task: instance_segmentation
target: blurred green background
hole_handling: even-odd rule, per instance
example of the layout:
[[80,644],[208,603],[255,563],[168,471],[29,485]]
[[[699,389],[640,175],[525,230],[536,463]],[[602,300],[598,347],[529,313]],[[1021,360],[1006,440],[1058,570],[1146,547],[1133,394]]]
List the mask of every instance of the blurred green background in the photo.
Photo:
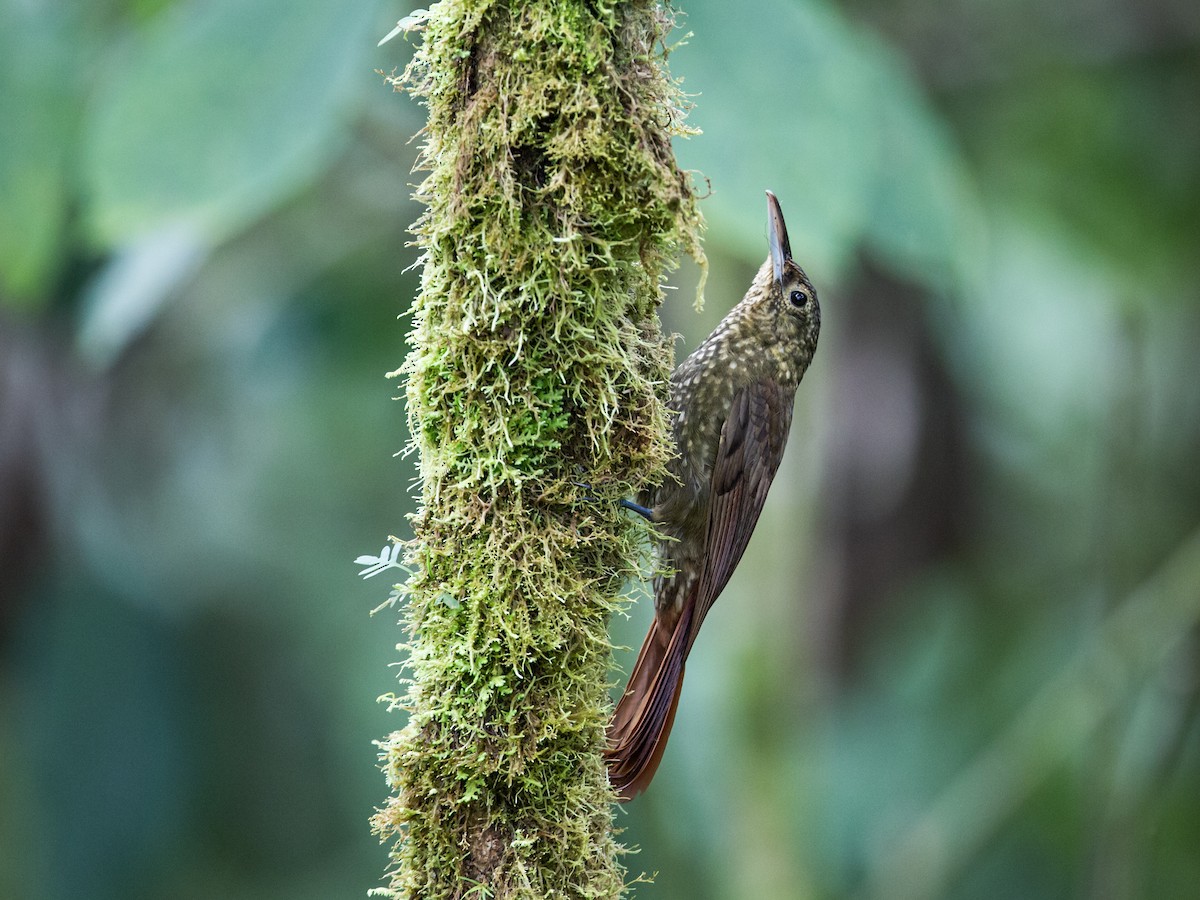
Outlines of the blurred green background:
[[[648,795],[619,812],[632,872],[659,873],[639,898],[1189,898],[1200,892],[1200,373],[1200,7],[1193,1],[692,0],[672,68],[696,99],[691,121],[705,133],[676,147],[682,163],[711,181],[708,307],[695,314],[687,267],[663,312],[686,353],[740,296],[765,251],[764,187],[780,195],[795,251],[819,288],[824,312],[823,345],[801,391],[789,452],[750,551],[698,642],[666,762]],[[391,457],[407,440],[399,386],[382,377],[404,359],[405,311],[417,287],[405,230],[418,211],[407,195],[422,110],[373,73],[402,66],[411,51],[402,39],[375,47],[408,6],[319,0],[0,0],[0,897],[24,898],[363,897],[387,864],[366,823],[387,794],[371,742],[401,724],[373,701],[395,685],[396,614],[367,615],[387,595],[385,580],[357,581],[353,560],[405,531],[414,461]],[[636,647],[648,616],[645,602],[613,632]]]

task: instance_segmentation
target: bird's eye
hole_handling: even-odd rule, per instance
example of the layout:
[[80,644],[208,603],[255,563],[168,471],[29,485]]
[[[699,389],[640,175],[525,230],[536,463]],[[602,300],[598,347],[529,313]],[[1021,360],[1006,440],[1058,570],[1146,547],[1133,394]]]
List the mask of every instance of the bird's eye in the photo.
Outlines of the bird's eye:
[[793,290],[790,294],[789,298],[792,305],[799,307],[803,306],[807,302],[808,298],[807,293],[801,290]]

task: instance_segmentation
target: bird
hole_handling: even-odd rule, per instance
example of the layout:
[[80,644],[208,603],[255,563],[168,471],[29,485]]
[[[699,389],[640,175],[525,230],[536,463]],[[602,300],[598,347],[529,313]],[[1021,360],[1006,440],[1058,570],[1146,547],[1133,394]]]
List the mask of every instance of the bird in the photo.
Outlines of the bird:
[[793,259],[781,207],[775,195],[767,190],[769,254],[741,302],[732,309],[705,340],[671,374],[669,389],[670,431],[675,451],[663,480],[624,505],[643,514],[656,526],[658,573],[654,581],[654,618],[623,692],[607,725],[604,755],[610,784],[620,802],[631,800],[647,788],[660,763],[679,702],[685,664],[706,615],[727,584],[748,543],[781,460],[792,420],[794,396],[817,347],[821,317],[816,291],[801,266]]

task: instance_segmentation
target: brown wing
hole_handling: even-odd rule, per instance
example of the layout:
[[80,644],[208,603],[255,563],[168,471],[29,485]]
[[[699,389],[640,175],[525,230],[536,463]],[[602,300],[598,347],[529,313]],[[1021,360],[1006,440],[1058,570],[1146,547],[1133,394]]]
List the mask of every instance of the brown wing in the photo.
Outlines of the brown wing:
[[792,417],[793,395],[772,381],[759,381],[744,388],[736,394],[722,431],[712,475],[709,513],[703,570],[700,577],[688,644],[689,650],[707,613],[728,582],[748,543],[781,460]]
[[792,396],[772,382],[759,382],[737,393],[721,434],[712,475],[703,569],[694,587],[694,601],[684,600],[676,617],[657,615],[645,640],[626,689],[609,724],[606,757],[610,781],[622,803],[638,794],[649,784],[661,760],[679,700],[685,662],[705,614],[722,591],[745,550],[781,459],[791,420]]

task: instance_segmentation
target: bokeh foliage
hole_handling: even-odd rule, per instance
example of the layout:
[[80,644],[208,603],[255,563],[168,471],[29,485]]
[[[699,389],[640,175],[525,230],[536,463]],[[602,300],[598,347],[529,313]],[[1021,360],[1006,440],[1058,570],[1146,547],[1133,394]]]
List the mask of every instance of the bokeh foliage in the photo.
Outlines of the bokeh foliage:
[[[734,5],[697,0],[683,6],[692,37],[671,55],[705,134],[676,144],[679,158],[711,181],[708,305],[697,315],[686,283],[663,312],[688,349],[741,294],[765,249],[761,189],[781,196],[795,248],[821,293],[826,334],[800,396],[790,449],[748,556],[696,648],[671,746],[652,791],[621,816],[636,868],[660,874],[638,897],[1190,897],[1200,877],[1200,739],[1191,540],[1200,519],[1195,347],[1200,340],[1200,12],[1186,0],[1096,3],[760,0]],[[394,367],[410,324],[398,320],[418,289],[404,230],[417,214],[408,183],[422,113],[371,73],[407,62],[403,42],[372,46],[407,9],[368,4],[2,0],[0,21],[0,896],[361,896],[387,864],[366,823],[384,790],[371,743],[395,725],[372,698],[388,690],[399,629],[366,613],[383,599],[375,583],[355,584],[351,561],[405,526],[413,461],[388,459],[408,438],[384,373]],[[1113,623],[1123,623],[1115,664],[1075,681],[1080,659],[1107,658]],[[626,645],[641,640],[643,608],[612,626]],[[1181,619],[1129,613],[1171,607]]]

